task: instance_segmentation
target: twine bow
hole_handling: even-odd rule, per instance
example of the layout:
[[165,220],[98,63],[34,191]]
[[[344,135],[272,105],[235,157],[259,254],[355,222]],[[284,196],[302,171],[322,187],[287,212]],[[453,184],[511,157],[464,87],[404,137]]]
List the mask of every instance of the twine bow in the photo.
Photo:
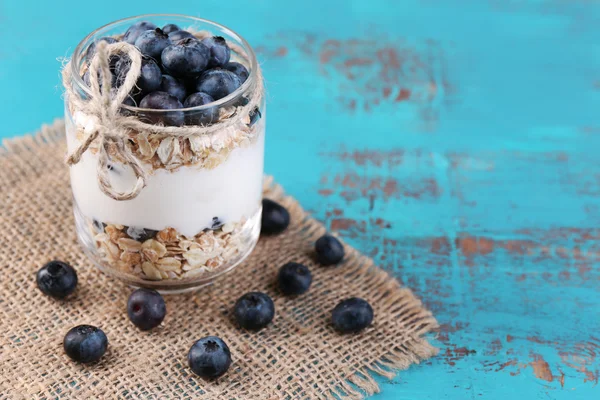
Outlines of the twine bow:
[[[108,45],[104,40],[97,43],[96,52],[89,67],[89,77],[91,93],[91,98],[85,104],[83,112],[96,117],[96,122],[92,128],[92,130],[79,146],[67,157],[67,164],[71,166],[78,163],[93,142],[99,141],[100,147],[97,169],[97,175],[100,188],[107,196],[119,201],[132,199],[138,196],[141,191],[146,185],[147,175],[141,164],[126,144],[128,137],[128,130],[124,124],[120,123],[121,116],[120,111],[121,106],[131,91],[135,86],[140,74],[142,62],[142,57],[139,51],[132,45],[125,42],[120,42]],[[118,192],[113,188],[108,175],[108,164],[110,160],[108,152],[109,148],[113,149],[116,153],[126,164],[132,168],[136,178],[136,183],[131,190],[124,192]],[[112,76],[109,64],[109,56],[118,53],[127,55],[131,61],[131,65],[121,85],[113,96],[111,93],[112,85]]]

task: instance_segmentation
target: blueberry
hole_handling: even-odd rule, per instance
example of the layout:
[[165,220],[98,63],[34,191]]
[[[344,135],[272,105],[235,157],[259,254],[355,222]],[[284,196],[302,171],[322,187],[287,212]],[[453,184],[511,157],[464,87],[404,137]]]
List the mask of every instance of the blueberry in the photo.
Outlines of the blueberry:
[[[137,107],[137,102],[135,98],[132,94],[128,94],[124,99],[122,104],[133,107]],[[111,91],[111,96],[114,100],[118,91],[118,88],[112,88]]]
[[236,74],[240,79],[243,84],[247,79],[249,75],[248,69],[243,65],[237,62],[230,62],[226,64],[224,68]]
[[137,103],[134,98],[130,95],[127,95],[127,96],[123,102],[123,104],[129,106],[133,107],[137,107]]
[[187,78],[196,76],[202,72],[207,66],[210,55],[210,51],[206,46],[195,39],[187,38],[173,44],[164,49],[161,56],[163,66],[170,75],[180,78]]
[[129,297],[127,305],[127,314],[132,323],[141,330],[149,330],[159,325],[164,320],[166,313],[166,306],[163,298],[156,290],[141,288],[134,291]]
[[[210,107],[206,109],[195,111],[188,111],[186,117],[186,124],[191,125],[207,125],[218,120],[219,113],[217,107]],[[187,97],[184,103],[185,108],[195,107],[211,103],[214,101],[212,97],[206,93],[198,92],[199,93],[194,93]]]
[[94,219],[92,222],[92,224],[97,233],[103,233],[106,226],[106,224]]
[[187,31],[183,30],[177,30],[179,31],[174,31],[168,34],[169,35],[169,39],[174,43],[178,42],[179,41],[188,38],[196,39],[195,36]]
[[332,323],[334,328],[341,333],[353,333],[358,332],[370,325],[373,321],[374,313],[372,308],[368,302],[362,299],[354,297],[341,302],[332,310]]
[[96,52],[96,47],[99,42],[102,41],[106,42],[108,44],[112,44],[117,42],[119,41],[114,38],[110,37],[102,37],[90,44],[86,52],[86,60],[91,61]]
[[262,115],[258,107],[255,107],[254,109],[249,112],[250,122],[248,125],[250,127],[254,125],[262,116]]
[[218,100],[228,95],[233,92],[241,86],[241,82],[238,76],[232,72],[221,68],[215,68],[205,71],[198,79],[196,89],[199,92],[203,92],[208,94],[216,100]]
[[163,32],[168,35],[169,34],[173,32],[179,31],[181,30],[180,27],[175,24],[166,24],[162,29]]
[[[131,107],[137,107],[137,102],[133,96],[132,95],[128,95],[125,99],[122,104]],[[135,113],[123,107],[119,110],[122,115],[132,115]]]
[[309,288],[312,282],[312,276],[310,270],[305,265],[293,262],[290,262],[281,267],[278,274],[278,282],[279,288],[284,295],[298,295],[306,292]]
[[215,36],[206,38],[201,41],[204,44],[209,48],[210,52],[210,57],[208,65],[210,67],[223,67],[229,62],[231,51],[227,44],[225,39],[220,36]]
[[96,327],[88,325],[79,325],[69,330],[64,338],[63,345],[65,351],[68,356],[75,361],[83,363],[88,363],[98,361],[105,353],[108,345],[108,341],[107,337],[103,331]]
[[159,61],[163,50],[172,43],[171,42],[167,34],[163,32],[160,28],[156,28],[156,29],[143,32],[136,40],[135,45],[143,55]]
[[[82,79],[86,85],[87,86],[91,88],[90,76],[90,72],[88,68],[82,77]],[[117,84],[117,78],[113,69],[113,65],[110,66],[111,70],[111,86],[114,88]],[[103,85],[103,81],[101,77],[101,72],[100,74],[99,70],[97,74],[100,88],[102,90]],[[119,59],[111,56],[110,60],[109,58],[109,63],[113,61],[115,59]]]
[[242,107],[248,104],[250,100],[246,97],[242,96],[240,97],[239,97],[235,103],[235,106],[238,107]]
[[188,364],[191,370],[199,376],[206,379],[211,378],[216,378],[224,374],[229,368],[232,362],[230,350],[225,342],[221,339],[215,336],[207,336],[195,342],[190,349],[188,355]]
[[337,264],[343,259],[344,255],[344,248],[340,241],[335,237],[329,234],[325,234],[316,241],[315,246],[316,253],[318,262],[323,265],[327,266]]
[[212,222],[211,229],[214,230],[221,228],[223,225],[223,224],[219,219],[218,217],[213,217]]
[[146,229],[142,228],[131,227],[127,227],[126,230],[127,235],[133,239],[142,242],[155,237],[158,232],[157,230]]
[[[140,103],[140,108],[145,108],[161,110],[179,109],[184,107],[183,106],[180,101],[175,97],[165,92],[157,91],[145,96]],[[143,119],[150,123],[157,124],[163,124],[167,126],[182,126],[184,123],[184,113],[181,111],[175,111],[171,112],[148,112],[140,115]]]
[[39,289],[45,294],[55,298],[62,299],[74,292],[78,282],[76,271],[69,265],[60,261],[54,260],[44,265],[36,274],[36,281]]
[[148,30],[153,30],[157,28],[155,24],[145,21],[139,21],[132,25],[128,29],[124,35],[123,40],[128,43],[134,45],[139,36],[143,33]]
[[261,234],[277,234],[283,232],[288,226],[290,222],[290,216],[288,211],[281,205],[269,199],[262,199],[262,206],[261,229]]
[[169,75],[163,74],[161,83],[160,87],[160,91],[166,92],[175,97],[181,102],[184,102],[186,95],[186,87],[184,83]]
[[[136,95],[145,94],[159,90],[162,78],[162,73],[159,66],[157,64],[153,59],[144,57],[142,60],[142,65],[140,75],[136,83],[136,88],[132,89],[132,94]],[[117,73],[117,86],[120,87],[123,83],[130,69],[131,63],[129,57],[122,57],[117,63],[116,69]]]
[[275,311],[272,299],[264,293],[260,292],[250,292],[239,298],[235,304],[234,309],[235,318],[239,325],[243,328],[256,331],[261,329],[268,325],[273,319]]

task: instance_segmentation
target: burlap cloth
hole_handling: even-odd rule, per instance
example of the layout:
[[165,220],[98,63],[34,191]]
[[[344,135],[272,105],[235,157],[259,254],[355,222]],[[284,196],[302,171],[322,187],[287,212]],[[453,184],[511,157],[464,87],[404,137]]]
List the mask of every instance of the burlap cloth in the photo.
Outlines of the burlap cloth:
[[[436,321],[413,294],[355,250],[347,246],[345,263],[337,267],[320,267],[311,258],[312,244],[326,229],[305,213],[296,200],[283,194],[282,188],[267,178],[265,195],[284,204],[292,214],[292,224],[283,235],[260,239],[258,246],[247,261],[217,283],[194,294],[167,297],[167,316],[162,326],[151,332],[140,332],[128,321],[125,309],[130,289],[92,268],[76,241],[67,168],[64,164],[64,124],[60,120],[34,136],[6,141],[0,151],[0,185],[2,192],[0,223],[0,261],[2,270],[0,289],[0,399],[119,398],[282,399],[361,398],[378,390],[373,374],[392,377],[396,372],[435,354],[435,349],[421,336],[436,327]],[[207,335],[218,335],[228,342],[234,362],[225,376],[213,382],[206,382],[193,375],[187,366],[187,353],[194,340]],[[62,348],[62,339],[68,329],[83,322],[101,327],[109,337],[109,351],[96,365],[80,365],[68,359]],[[240,295],[251,290],[265,291],[273,297],[277,313],[272,324],[258,334],[239,331],[231,319],[231,306]],[[45,297],[35,286],[35,271],[51,258],[70,262],[78,271],[79,285],[74,297],[65,302]],[[329,324],[331,310],[340,300],[352,296],[366,298],[376,311],[373,326],[359,335],[338,335]],[[307,264],[315,277],[308,293],[298,298],[287,298],[278,294],[273,282],[278,267],[291,260]]]

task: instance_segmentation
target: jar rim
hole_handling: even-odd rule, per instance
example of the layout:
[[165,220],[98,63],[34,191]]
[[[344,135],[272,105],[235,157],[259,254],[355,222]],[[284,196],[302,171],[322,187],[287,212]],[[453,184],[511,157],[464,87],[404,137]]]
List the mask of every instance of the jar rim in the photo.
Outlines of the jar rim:
[[180,18],[209,25],[219,29],[240,42],[248,58],[250,65],[249,75],[245,82],[237,89],[225,97],[203,105],[192,107],[165,110],[136,107],[123,104],[120,106],[135,113],[169,113],[183,111],[190,112],[203,110],[215,107],[219,107],[237,98],[250,89],[256,79],[258,64],[255,53],[249,43],[241,36],[231,29],[221,24],[205,19],[182,14],[170,13],[154,13],[152,14],[144,14],[120,19],[104,25],[96,29],[83,38],[76,47],[73,53],[72,61],[70,66],[73,79],[78,88],[90,96],[92,95],[90,88],[86,85],[81,76],[78,67],[80,59],[83,54],[84,47],[91,38],[104,30],[113,26],[125,23],[129,21],[140,20],[147,18],[167,17]]

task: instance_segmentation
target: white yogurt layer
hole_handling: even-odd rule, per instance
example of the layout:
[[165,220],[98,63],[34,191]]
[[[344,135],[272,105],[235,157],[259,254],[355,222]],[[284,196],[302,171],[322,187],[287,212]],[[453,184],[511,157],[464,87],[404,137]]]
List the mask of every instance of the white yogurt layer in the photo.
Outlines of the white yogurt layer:
[[[100,190],[97,179],[98,156],[88,151],[84,154],[79,163],[70,168],[71,182],[74,198],[82,213],[87,217],[109,224],[116,224],[156,230],[172,227],[186,236],[194,236],[204,229],[211,226],[215,216],[223,223],[240,221],[255,214],[261,202],[264,153],[264,115],[259,122],[259,135],[250,146],[234,149],[224,161],[213,169],[205,169],[192,166],[184,166],[173,172],[162,169],[152,171],[150,164],[143,165],[148,173],[147,185],[136,198],[126,201],[117,201],[107,196]],[[118,191],[128,191],[135,185],[135,176],[130,168],[118,163],[113,163],[113,170],[109,172],[111,184]],[[70,153],[79,143],[76,138],[76,129],[72,121],[67,121],[67,144]]]

